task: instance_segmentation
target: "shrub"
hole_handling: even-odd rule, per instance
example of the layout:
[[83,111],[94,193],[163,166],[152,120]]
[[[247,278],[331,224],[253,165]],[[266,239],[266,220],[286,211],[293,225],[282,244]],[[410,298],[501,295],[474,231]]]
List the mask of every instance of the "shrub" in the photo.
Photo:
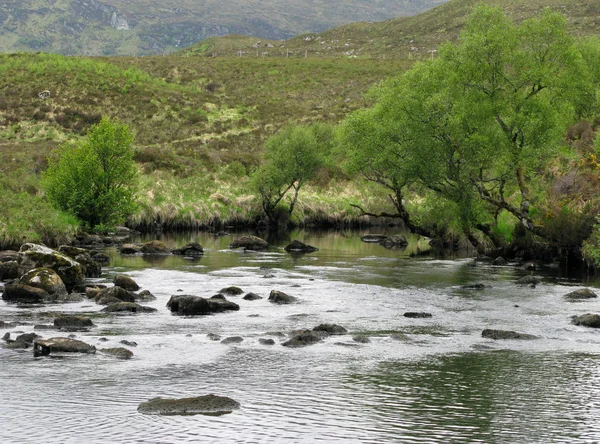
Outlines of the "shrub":
[[133,212],[137,170],[133,161],[133,151],[131,145],[133,138],[127,126],[103,117],[99,124],[92,127],[86,138],[74,145],[65,145],[60,149],[58,157],[50,159],[49,166],[43,177],[43,186],[50,201],[58,208],[74,215],[91,229],[100,224],[109,225],[121,223]]

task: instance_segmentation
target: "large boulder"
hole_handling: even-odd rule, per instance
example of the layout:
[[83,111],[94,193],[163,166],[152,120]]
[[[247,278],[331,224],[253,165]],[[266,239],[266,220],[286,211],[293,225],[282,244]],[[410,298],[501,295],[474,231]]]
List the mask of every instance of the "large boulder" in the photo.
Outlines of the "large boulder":
[[140,289],[140,287],[134,280],[134,279],[129,276],[121,274],[117,274],[114,278],[113,282],[115,286],[117,286],[129,291],[136,291]]
[[240,408],[240,404],[231,398],[218,396],[211,394],[206,396],[178,399],[173,399],[155,398],[147,402],[141,403],[138,407],[137,411],[144,414],[167,415],[191,415],[200,414],[214,416],[218,416],[230,413],[235,410]]
[[71,288],[75,285],[83,283],[85,275],[82,265],[64,254],[45,246],[31,243],[25,243],[20,248],[18,261],[20,274],[22,275],[35,268],[51,268],[60,276],[67,289]]
[[511,339],[524,340],[538,339],[538,337],[530,334],[521,333],[513,331],[498,330],[492,329],[486,329],[482,331],[482,337],[490,339],[499,340]]
[[118,286],[113,286],[113,287],[102,289],[99,291],[94,299],[98,304],[102,305],[106,305],[113,302],[136,302],[135,294],[122,288]]
[[153,240],[145,243],[141,246],[140,251],[142,254],[149,255],[168,255],[172,253],[163,242],[157,240]]
[[16,283],[33,287],[39,288],[46,291],[50,295],[52,300],[57,300],[64,299],[68,294],[66,287],[58,273],[49,268],[36,268],[29,271],[19,278]]
[[171,253],[175,255],[181,255],[185,257],[201,257],[204,253],[203,247],[199,243],[195,242],[191,242],[180,248],[172,249]]
[[318,251],[318,248],[309,245],[297,240],[294,240],[283,249],[287,252],[295,254],[304,253],[308,253]]
[[597,297],[596,293],[591,290],[587,288],[583,288],[583,289],[576,290],[572,292],[568,293],[564,295],[565,299],[569,300],[570,301],[583,300],[597,298]]
[[234,239],[230,244],[230,248],[234,249],[237,248],[243,248],[246,250],[255,250],[253,251],[263,250],[268,248],[268,242],[256,236],[248,235]]
[[205,315],[233,310],[233,311],[237,311],[240,307],[236,304],[225,299],[223,296],[219,297],[213,297],[208,299],[197,296],[189,295],[173,295],[168,302],[167,306],[173,314],[182,315]]
[[588,327],[595,328],[600,328],[600,315],[596,314],[587,313],[579,316],[572,316],[572,323],[575,325]]
[[52,296],[43,289],[26,285],[18,284],[5,284],[2,299],[9,302],[39,303],[52,301]]
[[42,340],[34,340],[34,356],[46,356],[52,353],[58,352],[59,353],[78,353],[95,354],[96,348],[82,341],[69,338],[59,337]]
[[296,297],[292,296],[280,291],[276,290],[272,290],[269,296],[268,301],[276,304],[289,304],[297,302],[298,299]]

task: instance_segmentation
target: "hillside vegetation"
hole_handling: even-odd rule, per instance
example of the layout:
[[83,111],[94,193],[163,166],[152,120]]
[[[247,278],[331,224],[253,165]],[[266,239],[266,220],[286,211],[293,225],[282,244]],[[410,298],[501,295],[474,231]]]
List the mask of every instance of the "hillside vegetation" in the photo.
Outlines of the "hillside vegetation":
[[307,32],[319,32],[340,25],[358,21],[378,21],[400,16],[411,15],[427,10],[445,0],[365,0],[358,2],[346,0],[330,0],[326,2],[269,0],[207,0],[203,1],[185,0],[53,0],[3,0],[0,4],[0,51],[8,52],[23,51],[40,51],[84,55],[118,55],[163,54],[188,46],[208,37],[235,33],[273,39],[284,39]]
[[600,35],[600,3],[596,0],[451,0],[421,14],[409,17],[401,17],[377,23],[354,23],[335,28],[318,34],[307,34],[284,41],[268,41],[252,38],[245,36],[232,36],[208,39],[182,51],[185,54],[224,55],[250,57],[260,56],[267,57],[302,57],[306,55],[320,57],[401,58],[418,59],[431,58],[441,43],[456,40],[474,6],[481,3],[503,8],[507,17],[518,23],[537,14],[546,7],[565,15],[569,31],[575,36]]

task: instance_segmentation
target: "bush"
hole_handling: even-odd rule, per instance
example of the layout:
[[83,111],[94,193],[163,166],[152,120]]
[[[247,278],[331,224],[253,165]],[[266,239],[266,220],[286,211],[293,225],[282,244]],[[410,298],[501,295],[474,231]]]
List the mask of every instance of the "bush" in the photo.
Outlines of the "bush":
[[103,117],[99,124],[92,127],[86,138],[74,145],[66,145],[60,149],[58,157],[50,159],[49,166],[43,177],[43,186],[49,200],[58,208],[74,215],[91,229],[100,224],[111,225],[122,223],[134,210],[134,195],[137,179],[137,170],[133,161],[132,136],[127,126]]

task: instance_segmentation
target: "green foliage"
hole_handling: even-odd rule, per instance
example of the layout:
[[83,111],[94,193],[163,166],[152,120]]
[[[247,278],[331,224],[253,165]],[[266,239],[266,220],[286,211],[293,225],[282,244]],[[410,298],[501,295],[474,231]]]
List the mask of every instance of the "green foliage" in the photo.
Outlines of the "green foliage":
[[[265,162],[252,176],[251,185],[258,194],[265,214],[271,223],[282,219],[284,215],[291,216],[298,198],[299,191],[304,184],[312,179],[321,167],[325,165],[334,142],[334,131],[332,127],[322,124],[315,124],[308,126],[289,126],[276,135],[269,138],[266,143]],[[287,211],[277,210],[278,206],[290,191],[294,192]]]
[[23,170],[12,174],[4,174],[0,176],[0,250],[10,248],[17,249],[23,242],[42,242],[48,245],[56,246],[60,243],[65,243],[73,238],[78,228],[79,224],[75,218],[53,208],[50,204],[35,193],[35,189],[32,183],[26,180],[27,176]]
[[443,45],[437,59],[417,64],[408,72],[385,83],[373,92],[378,102],[373,108],[353,114],[343,125],[343,145],[347,153],[346,167],[348,172],[360,172],[368,179],[387,188],[399,214],[407,217],[402,199],[417,186],[455,203],[458,209],[447,216],[458,218],[465,233],[469,235],[472,228],[480,228],[488,234],[497,212],[508,211],[532,232],[543,234],[530,211],[539,195],[539,172],[548,167],[562,143],[568,124],[575,122],[588,100],[585,93],[591,86],[590,70],[571,36],[567,33],[565,19],[559,14],[548,11],[517,26],[504,16],[502,10],[482,5],[475,8],[458,43]]
[[60,149],[58,157],[51,159],[48,170],[44,174],[43,183],[48,199],[57,207],[74,215],[91,228],[101,225],[114,225],[123,222],[134,209],[134,195],[136,188],[137,170],[133,162],[132,135],[127,126],[103,117],[100,123],[92,127],[86,138],[74,145],[65,145]]

